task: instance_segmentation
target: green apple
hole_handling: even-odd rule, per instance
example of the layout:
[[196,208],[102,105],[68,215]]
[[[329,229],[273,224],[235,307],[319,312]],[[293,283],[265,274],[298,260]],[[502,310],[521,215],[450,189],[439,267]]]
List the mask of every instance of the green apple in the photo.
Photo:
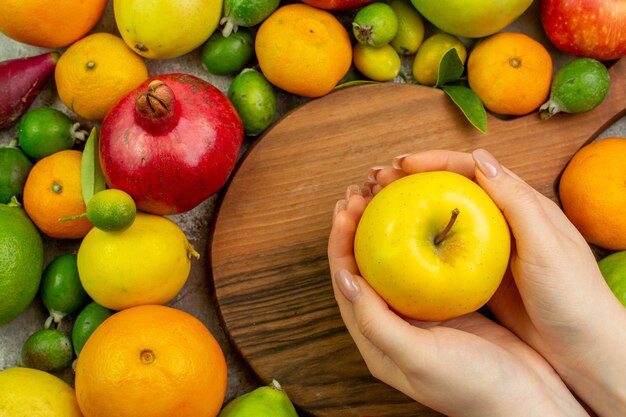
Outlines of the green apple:
[[443,31],[454,35],[471,38],[485,37],[499,31],[507,26],[515,20],[532,4],[532,0],[410,0],[423,17]]
[[626,307],[626,251],[617,251],[605,257],[598,262],[598,265],[605,280],[612,291],[622,304]]
[[477,310],[489,300],[498,287],[507,268],[510,255],[510,232],[503,214],[483,189],[473,181],[461,175],[445,171],[434,171],[409,175],[393,182],[381,190],[367,206],[358,224],[354,244],[354,253],[361,274],[390,307],[403,316],[423,321],[442,321]]

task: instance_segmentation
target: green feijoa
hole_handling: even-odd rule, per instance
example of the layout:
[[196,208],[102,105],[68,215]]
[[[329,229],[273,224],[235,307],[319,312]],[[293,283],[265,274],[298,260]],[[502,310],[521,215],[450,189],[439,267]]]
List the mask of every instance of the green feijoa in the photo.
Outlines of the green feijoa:
[[201,59],[204,66],[210,73],[217,75],[227,75],[236,73],[242,70],[251,61],[254,56],[254,35],[248,28],[240,28],[237,32],[233,32],[229,36],[225,37],[218,31],[214,32],[204,44],[201,53]]
[[33,165],[32,163],[23,151],[16,147],[11,146],[0,148],[0,204],[8,204],[14,195],[21,202],[25,182],[29,172]]
[[374,47],[379,47],[390,43],[397,34],[399,26],[397,14],[389,4],[381,2],[374,2],[363,7],[357,12],[352,23],[352,27],[353,33],[357,41],[361,44]]
[[559,69],[553,77],[549,100],[541,106],[539,110],[542,118],[546,119],[559,112],[574,113],[586,112],[596,107],[606,98],[610,85],[610,77],[607,69],[600,61],[590,58],[576,58]]
[[76,139],[84,140],[86,136],[86,132],[79,130],[79,123],[73,123],[66,114],[56,109],[47,107],[42,107],[31,110],[24,114],[20,120],[18,134],[18,139],[19,145],[26,154],[35,159],[39,159],[45,157],[62,150],[72,149]]
[[277,9],[281,0],[225,0],[223,8],[223,16],[220,21],[220,25],[224,25],[222,31],[223,35],[227,37],[234,32],[237,32],[239,27],[252,27],[258,25]]
[[60,370],[65,368],[71,364],[73,353],[72,344],[70,338],[64,333],[56,329],[43,329],[31,334],[22,346],[21,355],[22,365],[31,368],[39,369],[47,372]]
[[256,136],[263,132],[273,121],[277,112],[277,98],[272,86],[261,73],[253,69],[244,69],[241,73],[236,76],[231,83],[228,90],[228,97],[233,104],[242,120],[246,135],[252,136]]
[[77,357],[90,336],[100,324],[114,313],[114,311],[102,306],[96,302],[92,301],[83,308],[76,318],[73,325],[71,334],[73,347]]
[[83,287],[80,280],[78,271],[76,254],[71,253],[61,255],[51,261],[44,271],[42,277],[40,289],[40,295],[43,302],[51,315],[46,322],[46,329],[53,321],[58,324],[67,315],[75,312],[83,306],[90,299]]

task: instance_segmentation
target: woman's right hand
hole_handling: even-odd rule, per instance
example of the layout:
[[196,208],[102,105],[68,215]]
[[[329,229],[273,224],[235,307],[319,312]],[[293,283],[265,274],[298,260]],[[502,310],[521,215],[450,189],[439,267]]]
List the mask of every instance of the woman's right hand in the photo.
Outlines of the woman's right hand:
[[601,416],[626,416],[626,311],[607,286],[598,268],[597,263],[587,243],[557,205],[500,165],[492,155],[482,149],[470,154],[442,151],[423,152],[397,158],[394,166],[375,170],[375,190],[402,176],[422,171],[451,170],[475,179],[504,213],[514,237],[514,245],[511,257],[511,274],[507,276],[488,305],[499,322],[511,330],[545,357],[575,393]]

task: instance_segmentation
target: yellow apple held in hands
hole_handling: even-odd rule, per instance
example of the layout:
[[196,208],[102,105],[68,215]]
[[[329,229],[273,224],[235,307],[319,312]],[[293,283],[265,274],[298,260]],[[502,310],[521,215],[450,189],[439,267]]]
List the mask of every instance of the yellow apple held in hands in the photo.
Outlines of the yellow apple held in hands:
[[474,182],[459,174],[445,171],[435,171],[409,175],[393,182],[381,190],[367,206],[358,224],[354,244],[354,252],[361,274],[381,297],[398,313],[406,317],[423,321],[442,321],[477,310],[489,300],[498,287],[506,270],[510,254],[510,234],[507,222],[499,209],[484,190]]

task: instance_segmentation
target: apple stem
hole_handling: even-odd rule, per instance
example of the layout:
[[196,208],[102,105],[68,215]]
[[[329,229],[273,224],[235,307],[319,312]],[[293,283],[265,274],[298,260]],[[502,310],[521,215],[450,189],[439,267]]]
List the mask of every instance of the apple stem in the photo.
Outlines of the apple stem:
[[435,245],[439,245],[447,236],[449,232],[453,226],[460,212],[458,208],[454,208],[451,213],[451,217],[448,223],[444,229],[435,237],[434,242]]

